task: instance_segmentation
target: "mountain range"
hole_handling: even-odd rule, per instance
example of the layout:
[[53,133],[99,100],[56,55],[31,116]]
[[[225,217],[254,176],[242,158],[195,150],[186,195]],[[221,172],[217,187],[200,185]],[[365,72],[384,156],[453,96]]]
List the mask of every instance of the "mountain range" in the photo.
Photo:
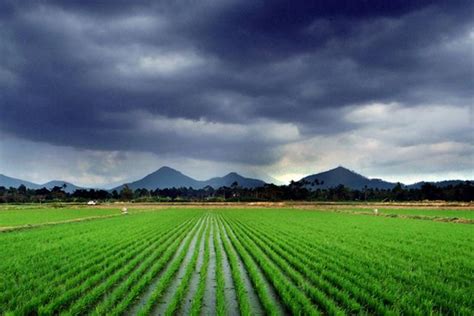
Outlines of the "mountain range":
[[66,185],[64,191],[68,193],[72,193],[76,190],[81,188],[67,181],[53,180],[43,184],[38,184],[31,182],[23,180],[10,177],[0,174],[0,185],[7,188],[12,187],[18,188],[22,184],[29,189],[37,189],[46,188],[49,190],[56,186],[60,186]]
[[[261,180],[244,177],[234,172],[232,172],[222,177],[216,177],[203,181],[197,180],[185,175],[179,171],[165,166],[139,180],[126,184],[130,188],[134,190],[139,188],[154,189],[158,188],[187,187],[191,187],[195,189],[200,189],[209,186],[215,188],[226,186],[230,187],[235,182],[237,182],[239,186],[249,188],[259,187],[265,185],[265,182]],[[125,184],[124,184],[113,189],[120,191]]]
[[305,183],[305,187],[309,189],[325,189],[338,186],[340,184],[352,189],[356,189],[360,190],[366,188],[391,189],[397,184],[378,179],[372,179],[368,178],[346,168],[339,166],[339,167],[320,173],[308,176],[299,181]]
[[[260,187],[266,184],[263,180],[248,178],[232,172],[222,177],[216,177],[203,181],[194,179],[172,168],[165,166],[148,175],[143,178],[133,182],[123,184],[112,189],[119,191],[126,185],[133,190],[140,188],[145,188],[150,190],[177,187],[191,187],[195,189],[204,188],[208,186],[215,188],[225,186],[229,187],[236,182],[239,186],[247,188],[253,188]],[[379,179],[371,179],[357,173],[341,166],[324,172],[307,176],[297,181],[310,190],[325,189],[335,187],[341,184],[348,188],[361,190],[365,188],[382,189],[391,189],[397,184]],[[44,188],[51,189],[55,186],[62,186],[66,184],[65,192],[71,193],[78,189],[82,188],[66,181],[55,180],[42,184],[38,184],[23,180],[10,177],[0,174],[0,186],[7,187],[18,187],[22,184],[31,189],[37,189]],[[412,185],[402,185],[408,189],[415,188],[419,188],[425,183],[431,183],[442,188],[449,185],[455,185],[465,181],[461,180],[448,180],[437,182],[419,182]]]

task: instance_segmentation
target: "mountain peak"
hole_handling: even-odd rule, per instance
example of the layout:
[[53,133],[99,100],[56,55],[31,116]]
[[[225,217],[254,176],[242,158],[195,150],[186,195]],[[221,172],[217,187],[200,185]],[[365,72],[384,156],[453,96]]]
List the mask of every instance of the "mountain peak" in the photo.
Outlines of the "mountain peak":
[[167,177],[174,176],[184,176],[181,172],[177,170],[167,166],[163,166],[148,175],[153,177],[158,176],[162,177],[163,176]]
[[[218,188],[222,186],[230,186],[233,182],[237,181],[241,187],[255,187],[262,186],[266,183],[256,179],[246,178],[235,172],[232,172],[223,177],[217,177],[204,181],[200,181],[192,178],[184,174],[179,171],[167,166],[164,166],[159,169],[139,180],[126,184],[132,189],[145,188],[154,190],[158,188],[162,189],[167,188],[191,187],[195,189],[203,188],[207,186],[210,186],[214,188]],[[113,189],[120,190],[123,186],[119,186]]]
[[355,172],[345,167],[340,165],[340,166],[337,167],[329,170],[327,172],[339,171],[340,172],[346,172],[355,173]]
[[265,185],[264,181],[257,179],[247,178],[241,175],[236,172],[231,172],[226,175],[222,177],[215,177],[205,181],[206,184],[214,188],[218,188],[224,186],[230,187],[234,182],[237,182],[239,186],[243,187],[252,188],[259,187]]
[[311,175],[302,179],[308,183],[307,187],[311,189],[321,189],[335,187],[341,184],[349,188],[353,189],[376,188],[391,189],[395,184],[380,180],[370,179],[364,176],[342,166],[335,167],[337,168],[316,174]]
[[177,170],[167,166],[163,166],[156,171],[158,172],[169,171],[176,172],[180,172],[178,171]]
[[224,177],[241,177],[238,173],[234,172],[231,172],[229,173]]
[[353,177],[357,177],[361,178],[368,179],[368,178],[354,171],[342,166],[338,166],[338,167],[331,169],[325,172],[322,173],[327,174],[333,174],[338,177],[344,176]]

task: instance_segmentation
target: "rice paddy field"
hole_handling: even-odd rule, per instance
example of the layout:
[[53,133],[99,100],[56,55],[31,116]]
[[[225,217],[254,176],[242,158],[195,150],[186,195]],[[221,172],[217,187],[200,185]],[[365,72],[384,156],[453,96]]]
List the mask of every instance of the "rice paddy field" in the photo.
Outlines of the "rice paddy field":
[[[474,210],[467,208],[462,210],[390,209],[388,214],[371,215],[369,210],[302,209],[295,207],[222,207],[212,206],[171,207],[133,206],[129,215],[120,215],[120,207],[114,206],[100,208],[70,207],[52,209],[47,207],[25,206],[0,206],[0,245],[0,315],[232,315],[376,315],[474,315],[474,226],[471,221]],[[441,218],[460,218],[466,221],[456,222],[434,220]]]
[[[471,210],[461,209],[428,209],[406,208],[377,208],[379,216],[380,215],[395,217],[409,217],[421,219],[427,219],[454,220],[458,219],[461,220],[474,220],[474,212]],[[373,209],[353,209],[342,209],[341,211],[366,214],[368,213],[373,214]]]
[[83,208],[79,209],[75,208],[61,208],[39,207],[25,207],[24,209],[18,206],[12,207],[4,207],[4,209],[0,208],[0,229],[3,227],[14,227],[24,225],[26,226],[31,225],[35,225],[47,223],[55,223],[67,221],[82,220],[80,219],[102,217],[109,215],[116,215],[120,213],[115,209],[105,209]]

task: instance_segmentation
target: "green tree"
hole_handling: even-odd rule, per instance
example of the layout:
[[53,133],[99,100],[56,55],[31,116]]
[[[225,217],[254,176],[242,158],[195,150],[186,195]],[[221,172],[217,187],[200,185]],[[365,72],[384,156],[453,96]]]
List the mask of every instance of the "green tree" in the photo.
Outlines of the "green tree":
[[122,189],[120,193],[120,196],[121,200],[126,201],[132,200],[134,195],[133,189],[132,191],[128,186],[129,185],[125,185]]

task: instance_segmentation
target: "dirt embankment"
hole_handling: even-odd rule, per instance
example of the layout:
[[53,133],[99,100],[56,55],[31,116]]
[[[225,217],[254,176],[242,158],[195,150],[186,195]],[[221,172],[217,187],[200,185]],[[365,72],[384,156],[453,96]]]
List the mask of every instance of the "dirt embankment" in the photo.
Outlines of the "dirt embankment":
[[122,207],[124,206],[132,208],[151,209],[177,207],[181,208],[203,206],[203,207],[230,208],[260,207],[267,208],[282,208],[286,207],[303,208],[335,209],[342,208],[359,208],[363,209],[384,208],[408,208],[431,209],[474,210],[474,202],[457,202],[435,201],[401,202],[313,202],[284,201],[282,202],[168,202],[146,203],[128,203],[124,202],[108,203],[101,204],[93,207],[100,208]]

